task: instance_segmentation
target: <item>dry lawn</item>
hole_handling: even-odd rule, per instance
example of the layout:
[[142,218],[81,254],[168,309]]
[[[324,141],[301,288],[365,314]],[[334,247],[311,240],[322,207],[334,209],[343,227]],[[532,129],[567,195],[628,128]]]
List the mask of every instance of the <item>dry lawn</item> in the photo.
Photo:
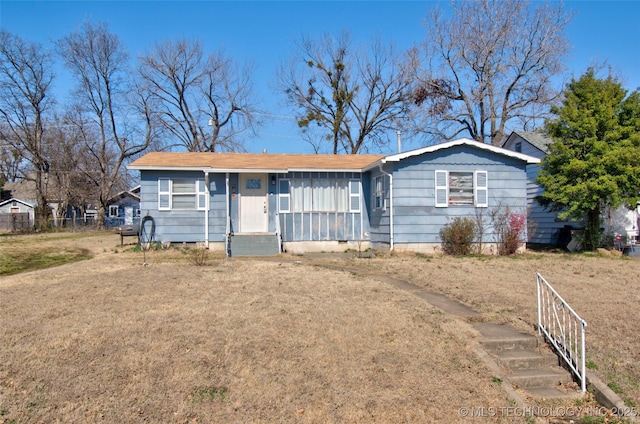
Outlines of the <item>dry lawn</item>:
[[370,272],[390,274],[430,290],[442,293],[467,305],[482,314],[470,321],[503,322],[535,335],[537,321],[536,296],[536,273],[540,273],[587,322],[587,364],[594,372],[626,401],[628,407],[639,409],[640,405],[640,351],[638,347],[640,328],[638,306],[640,302],[640,259],[608,255],[529,252],[515,257],[476,257],[456,258],[443,256],[423,257],[412,255],[397,255],[392,258],[352,259],[348,262],[360,266],[365,263]]
[[[512,407],[504,391],[474,352],[478,337],[463,321],[445,314],[411,294],[370,278],[313,265],[319,261],[367,268],[368,272],[392,274],[459,299],[482,313],[481,320],[511,323],[530,332],[535,319],[535,271],[541,271],[588,321],[589,357],[605,380],[609,378],[623,390],[625,397],[640,404],[637,340],[638,261],[537,253],[516,258],[425,258],[408,255],[368,259],[288,257],[273,261],[215,258],[205,267],[191,265],[188,254],[177,250],[147,252],[145,268],[142,253],[120,249],[118,235],[100,234],[91,237],[47,240],[47,236],[33,236],[41,246],[50,243],[89,249],[95,254],[92,260],[0,278],[0,422],[167,422],[465,422],[458,413],[459,407]],[[526,422],[522,418],[495,417],[475,422]]]

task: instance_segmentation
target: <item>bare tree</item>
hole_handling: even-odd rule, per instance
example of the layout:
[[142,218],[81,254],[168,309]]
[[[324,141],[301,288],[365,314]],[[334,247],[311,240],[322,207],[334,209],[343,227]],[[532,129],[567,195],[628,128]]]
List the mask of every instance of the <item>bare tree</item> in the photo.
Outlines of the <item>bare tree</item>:
[[36,225],[39,229],[45,226],[48,213],[48,204],[46,196],[45,182],[50,166],[43,149],[43,139],[45,130],[44,119],[54,101],[50,96],[52,82],[54,78],[52,56],[39,45],[28,42],[17,36],[0,30],[0,142],[2,143],[3,155],[9,158],[18,153],[30,164],[24,178],[34,181],[36,194]]
[[[49,125],[44,142],[47,155],[51,163],[47,191],[49,199],[57,201],[58,206],[54,217],[58,225],[64,225],[64,220],[70,212],[75,217],[76,212],[85,212],[87,205],[95,201],[99,197],[98,188],[95,183],[86,177],[86,162],[90,157],[87,152],[87,148],[83,141],[87,138],[79,127],[71,122],[73,121],[66,116],[60,118],[55,117]],[[69,116],[74,112],[68,112]]]
[[11,143],[5,140],[4,137],[10,137],[9,134],[0,130],[0,156],[0,189],[5,182],[13,182],[17,180],[21,174],[20,173],[25,161],[20,149],[16,148],[16,143]]
[[551,79],[562,71],[562,60],[569,48],[564,32],[571,16],[563,11],[562,3],[535,3],[535,7],[525,0],[452,1],[452,13],[449,19],[440,8],[435,8],[426,21],[427,35],[424,47],[426,62],[419,76],[420,84],[414,93],[414,102],[426,108],[426,124],[422,123],[425,132],[437,139],[449,139],[462,135],[499,146],[509,123],[518,127],[530,126],[545,116],[558,94]]
[[243,133],[247,132],[254,133],[258,123],[250,79],[251,67],[242,68],[221,52],[205,57],[200,41],[178,40],[160,42],[151,53],[140,58],[139,73],[142,78],[141,88],[148,94],[149,101],[163,127],[176,141],[174,145],[183,147],[190,151],[235,151],[243,149]]
[[87,178],[95,184],[98,189],[99,223],[103,223],[108,199],[113,193],[114,187],[122,177],[123,168],[126,161],[145,151],[152,141],[155,133],[151,126],[152,120],[149,116],[136,114],[140,109],[134,109],[131,93],[136,94],[128,65],[128,53],[116,35],[110,32],[108,27],[105,23],[95,24],[86,21],[80,29],[64,37],[57,42],[60,55],[77,79],[77,113],[70,123],[76,125],[87,153],[92,160],[88,161],[89,168],[84,170]]
[[343,33],[335,38],[327,35],[319,39],[304,38],[298,46],[290,65],[281,69],[278,75],[279,85],[291,105],[298,110],[298,126],[307,134],[319,131],[321,136],[311,141],[316,152],[322,150],[320,146],[329,143],[333,154],[343,152],[354,154],[384,145],[388,142],[387,135],[390,129],[396,130],[407,111],[407,99],[411,91],[411,74],[407,56],[396,56],[392,46],[385,46],[379,41],[372,41],[366,50],[353,46],[349,33]]

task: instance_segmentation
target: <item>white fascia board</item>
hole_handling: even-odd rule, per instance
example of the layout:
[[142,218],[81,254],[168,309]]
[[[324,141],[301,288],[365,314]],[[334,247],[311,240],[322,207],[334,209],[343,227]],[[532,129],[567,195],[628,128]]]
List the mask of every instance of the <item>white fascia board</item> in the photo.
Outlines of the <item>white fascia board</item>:
[[285,169],[239,169],[231,168],[227,169],[206,167],[192,167],[170,166],[171,167],[163,166],[129,166],[126,168],[130,170],[151,171],[189,171],[215,173],[281,173],[288,171]]
[[173,166],[169,167],[161,166],[132,166],[130,165],[126,167],[128,170],[151,171],[193,171],[202,172],[208,169],[207,168],[199,167],[187,167]]
[[36,206],[35,203],[31,204],[33,203],[17,198],[11,198],[4,201],[0,202],[0,206],[3,206],[10,203],[15,202],[19,203],[25,206],[33,208]]
[[241,174],[254,173],[277,173],[275,174],[293,172],[356,172],[360,173],[364,171],[359,168],[347,168],[343,169],[329,168],[296,168],[278,169],[266,168],[262,169],[244,168],[228,168],[228,169],[204,167],[170,167],[148,166],[129,166],[126,168],[130,170],[151,171],[193,171],[213,173],[237,173]]
[[484,143],[479,142],[465,138],[463,138],[422,148],[388,156],[382,159],[382,163],[393,162],[397,162],[410,157],[434,152],[456,146],[466,145],[493,152],[502,155],[518,159],[526,162],[530,164],[536,164],[541,162],[541,160],[532,156],[516,152]]
[[360,168],[348,168],[342,169],[330,168],[326,169],[316,168],[290,168],[285,172],[352,172],[361,173],[364,171]]

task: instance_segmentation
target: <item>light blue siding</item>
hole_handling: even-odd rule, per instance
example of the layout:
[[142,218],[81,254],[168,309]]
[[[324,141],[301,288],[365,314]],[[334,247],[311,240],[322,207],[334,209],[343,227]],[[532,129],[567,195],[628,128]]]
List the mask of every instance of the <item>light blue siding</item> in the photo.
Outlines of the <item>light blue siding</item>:
[[[283,241],[356,240],[366,239],[369,229],[368,217],[363,186],[360,199],[361,212],[326,212],[278,213],[278,178],[345,178],[362,182],[361,173],[352,172],[326,173],[315,173],[268,174],[268,232],[276,232],[276,222],[278,218]],[[143,216],[148,215],[154,218],[156,225],[156,233],[155,240],[166,242],[200,242],[205,240],[205,210],[158,210],[158,178],[204,178],[204,172],[152,171],[141,171],[141,200],[140,205]],[[226,174],[209,174],[210,187],[209,242],[222,242],[225,238],[227,217],[226,180]],[[229,222],[231,233],[237,232],[239,227],[239,174],[229,174]]]
[[[389,177],[385,175],[378,169],[373,169],[369,175],[369,186],[366,192],[367,206],[369,215],[370,229],[370,240],[374,242],[383,243],[390,243],[390,231],[389,186],[390,182]],[[374,178],[378,176],[384,176],[384,186],[383,197],[385,207],[376,209],[374,196],[373,187]],[[385,167],[385,171],[389,172],[390,167]]]
[[[205,238],[205,210],[176,210],[162,211],[158,210],[158,178],[205,178],[204,172],[148,171],[141,171],[140,207],[142,216],[150,216],[154,219],[156,226],[155,240],[163,242],[203,242]],[[224,242],[226,220],[225,174],[209,174],[210,199],[209,226],[209,242]]]
[[[526,213],[526,185],[525,162],[488,151],[469,147],[455,146],[448,149],[406,158],[401,162],[393,164],[394,243],[440,243],[439,230],[454,217],[464,217],[475,218],[477,212],[481,214],[488,223],[490,211],[497,208],[509,206],[514,212]],[[473,206],[459,206],[435,207],[435,170],[458,171],[487,171],[489,204],[487,208],[477,208]],[[388,210],[378,214],[372,213],[371,227],[372,241],[388,242],[389,224]],[[483,242],[493,242],[493,234],[486,233]]]
[[[534,229],[527,239],[529,243],[556,245],[558,242],[558,237],[561,230],[564,226],[572,224],[570,221],[558,218],[558,212],[553,212],[542,206],[536,201],[536,197],[542,194],[544,189],[537,184],[536,180],[541,166],[537,164],[530,164],[526,166],[527,182],[527,196],[528,218],[534,223],[532,227]],[[521,149],[522,153],[541,159],[545,159],[546,153],[542,151],[518,135],[513,134],[504,148],[515,151],[516,143],[521,143]]]

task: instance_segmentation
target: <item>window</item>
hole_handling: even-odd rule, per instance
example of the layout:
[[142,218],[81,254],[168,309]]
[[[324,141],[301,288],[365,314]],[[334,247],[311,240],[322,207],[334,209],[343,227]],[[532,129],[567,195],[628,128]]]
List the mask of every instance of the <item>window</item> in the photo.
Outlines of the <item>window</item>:
[[281,179],[279,182],[279,212],[291,212],[290,197],[290,180],[286,179]]
[[373,203],[374,209],[385,209],[386,205],[385,206],[384,191],[384,185],[385,179],[383,175],[375,176],[372,188],[373,194]]
[[186,178],[177,178],[175,179],[161,178],[158,181],[158,210],[202,210],[206,209],[207,196],[206,195],[206,187],[204,179]]
[[517,142],[515,145],[515,151],[518,152],[522,152],[522,144],[521,142]]
[[350,180],[349,183],[349,212],[360,212],[360,185],[358,180]]
[[460,206],[465,206],[488,207],[488,180],[486,171],[435,171],[435,203],[436,207]]
[[245,188],[249,190],[260,190],[261,188],[261,181],[263,181],[259,178],[247,178],[245,181]]
[[109,208],[109,217],[118,217],[118,209],[119,209],[117,205],[110,205]]
[[353,180],[334,178],[295,178],[291,179],[281,179],[279,183],[279,212],[360,212],[361,185],[359,180]]

